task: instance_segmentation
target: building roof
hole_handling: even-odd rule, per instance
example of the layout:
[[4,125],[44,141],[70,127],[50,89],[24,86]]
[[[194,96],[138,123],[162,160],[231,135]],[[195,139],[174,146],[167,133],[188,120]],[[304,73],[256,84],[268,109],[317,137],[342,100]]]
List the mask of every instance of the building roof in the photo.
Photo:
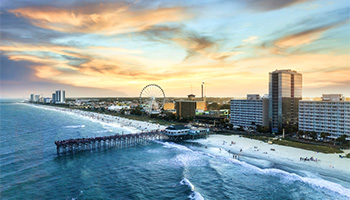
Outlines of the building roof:
[[186,96],[190,97],[195,97],[195,95],[193,94],[190,94]]
[[275,71],[271,72],[270,73],[270,74],[275,73],[281,73],[296,74],[301,74],[297,72],[297,71],[289,69],[285,69],[279,70],[276,69]]
[[183,125],[173,125],[168,127],[165,129],[172,130],[180,130],[189,129],[189,128]]

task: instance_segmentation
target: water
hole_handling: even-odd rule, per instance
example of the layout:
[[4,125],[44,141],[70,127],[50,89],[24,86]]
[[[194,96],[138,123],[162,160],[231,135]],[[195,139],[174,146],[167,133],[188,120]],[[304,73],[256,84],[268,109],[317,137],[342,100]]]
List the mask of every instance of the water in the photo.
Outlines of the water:
[[107,126],[78,116],[16,103],[6,103],[4,99],[0,104],[1,114],[0,163],[1,199],[132,199],[299,199],[350,199],[350,181],[331,174],[320,174],[311,169],[296,169],[289,166],[251,158],[245,158],[241,161],[231,160],[228,155],[215,153],[214,149],[186,144],[177,144],[165,142],[156,142],[150,145],[119,149],[112,149],[90,152],[83,152],[72,155],[57,156],[54,141],[60,139],[87,137],[120,133],[124,129]]

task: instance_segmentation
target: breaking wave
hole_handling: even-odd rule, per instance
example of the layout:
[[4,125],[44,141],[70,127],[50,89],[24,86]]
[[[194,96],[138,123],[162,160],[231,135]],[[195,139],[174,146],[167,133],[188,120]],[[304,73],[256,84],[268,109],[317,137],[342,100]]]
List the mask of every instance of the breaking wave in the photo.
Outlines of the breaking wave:
[[[229,162],[240,165],[243,167],[253,171],[255,173],[263,174],[280,177],[284,181],[289,182],[293,182],[297,181],[302,182],[308,184],[313,187],[325,189],[339,194],[348,198],[350,198],[350,188],[345,187],[340,184],[325,180],[321,178],[309,177],[305,177],[292,173],[287,172],[280,169],[273,168],[269,168],[263,169],[256,166],[243,161],[238,160],[211,154],[206,152],[198,151],[194,151],[185,146],[169,142],[158,142],[164,145],[164,147],[169,148],[175,148],[189,152],[195,153],[199,153],[206,156],[217,159],[220,159],[224,161]],[[194,187],[186,178],[181,181],[183,185],[184,184],[189,185],[189,187]]]
[[86,126],[84,125],[68,125],[70,126],[65,126],[62,128],[73,128],[74,129],[79,128],[83,128]]
[[183,178],[180,182],[181,185],[186,185],[190,188],[192,192],[188,197],[192,200],[204,200],[203,196],[199,193],[200,192],[195,191],[195,187],[194,186],[187,178]]

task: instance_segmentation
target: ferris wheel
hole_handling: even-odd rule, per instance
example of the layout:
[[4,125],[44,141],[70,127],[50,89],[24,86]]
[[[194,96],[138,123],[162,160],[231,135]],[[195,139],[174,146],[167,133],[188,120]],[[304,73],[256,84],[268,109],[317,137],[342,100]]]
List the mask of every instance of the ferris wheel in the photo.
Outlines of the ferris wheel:
[[163,90],[159,85],[153,84],[149,84],[143,88],[140,94],[139,100],[140,106],[142,106],[148,114],[159,114],[164,105],[165,101],[165,94]]

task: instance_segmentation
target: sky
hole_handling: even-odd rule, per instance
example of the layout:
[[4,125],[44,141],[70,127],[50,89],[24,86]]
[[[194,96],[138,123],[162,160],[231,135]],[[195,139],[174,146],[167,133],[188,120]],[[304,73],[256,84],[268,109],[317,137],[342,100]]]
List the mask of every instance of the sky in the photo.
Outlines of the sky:
[[268,73],[278,69],[293,69],[303,74],[303,97],[319,97],[323,94],[332,93],[340,93],[350,97],[350,5],[348,0],[187,0],[181,1],[177,0],[89,1],[62,0],[58,1],[37,0],[32,1],[20,0],[2,0],[0,6],[0,65],[1,79],[0,98],[28,97],[32,93],[48,96],[57,89],[66,90],[66,97],[98,97],[139,96],[143,87],[149,84],[157,84],[163,88],[166,96],[185,96],[191,93],[200,96],[200,85],[205,81],[205,95],[209,97],[242,97],[248,94],[268,94]]

